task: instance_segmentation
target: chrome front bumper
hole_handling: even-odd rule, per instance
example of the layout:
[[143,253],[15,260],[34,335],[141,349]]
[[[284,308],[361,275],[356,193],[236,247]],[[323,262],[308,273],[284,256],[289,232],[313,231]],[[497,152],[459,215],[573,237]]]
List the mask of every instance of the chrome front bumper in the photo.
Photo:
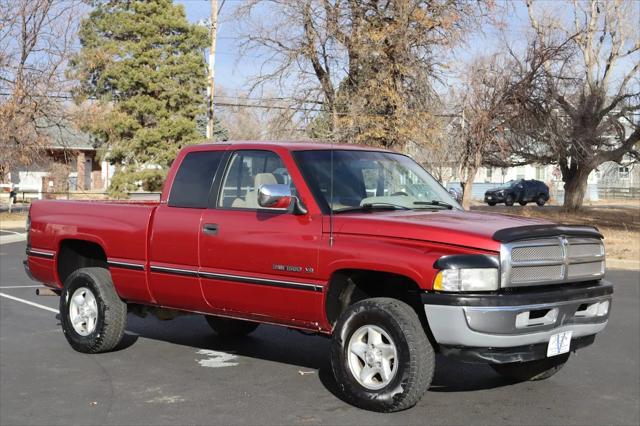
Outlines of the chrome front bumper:
[[431,332],[437,343],[445,347],[468,348],[521,348],[526,346],[547,344],[552,334],[571,330],[573,339],[594,335],[605,328],[609,317],[613,288],[611,284],[604,281],[596,283],[542,291],[485,295],[426,293],[423,297],[424,308]]

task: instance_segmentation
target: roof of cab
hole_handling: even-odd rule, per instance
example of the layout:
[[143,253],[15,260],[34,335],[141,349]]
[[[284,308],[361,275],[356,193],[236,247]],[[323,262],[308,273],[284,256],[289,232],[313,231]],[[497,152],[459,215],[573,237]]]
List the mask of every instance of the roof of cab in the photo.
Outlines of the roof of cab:
[[286,141],[281,140],[277,141],[229,141],[199,144],[186,147],[185,150],[206,150],[207,148],[220,149],[268,149],[276,147],[285,149],[291,151],[314,150],[327,150],[331,149],[350,150],[361,150],[378,151],[393,152],[383,148],[352,144],[336,143],[332,143],[329,141],[317,142],[319,141],[297,140]]

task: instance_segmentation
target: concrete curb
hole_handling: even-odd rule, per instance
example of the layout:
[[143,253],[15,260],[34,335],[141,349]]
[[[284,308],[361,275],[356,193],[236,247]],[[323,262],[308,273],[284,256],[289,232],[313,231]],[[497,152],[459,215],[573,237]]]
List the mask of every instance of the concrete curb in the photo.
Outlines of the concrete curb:
[[640,271],[640,260],[616,259],[612,259],[606,258],[606,268],[627,270]]

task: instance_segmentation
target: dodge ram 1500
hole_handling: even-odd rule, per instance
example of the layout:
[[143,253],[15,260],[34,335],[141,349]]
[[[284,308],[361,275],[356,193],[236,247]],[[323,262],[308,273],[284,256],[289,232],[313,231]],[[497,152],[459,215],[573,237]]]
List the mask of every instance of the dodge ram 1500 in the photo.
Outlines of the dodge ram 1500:
[[538,380],[550,377],[568,361],[571,352],[591,344],[608,322],[613,286],[605,280],[605,252],[601,234],[593,227],[557,225],[549,222],[504,215],[465,211],[426,170],[405,155],[372,148],[326,144],[237,142],[190,146],[181,151],[168,172],[160,202],[36,201],[29,212],[26,272],[59,294],[62,329],[73,349],[90,354],[112,350],[123,337],[128,313],[201,313],[215,333],[223,337],[248,334],[262,323],[275,324],[331,336],[331,366],[344,396],[356,406],[379,411],[397,411],[415,405],[430,385],[435,367],[435,353],[490,365],[498,373],[515,380]]

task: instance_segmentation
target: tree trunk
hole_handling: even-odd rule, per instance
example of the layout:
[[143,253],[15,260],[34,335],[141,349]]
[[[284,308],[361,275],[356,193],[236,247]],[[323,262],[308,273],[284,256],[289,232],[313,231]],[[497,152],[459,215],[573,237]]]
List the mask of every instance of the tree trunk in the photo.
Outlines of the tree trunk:
[[569,170],[567,173],[563,173],[564,187],[565,190],[563,208],[567,211],[575,211],[581,209],[588,185],[588,177],[592,169],[584,166]]
[[470,204],[473,184],[477,172],[477,168],[468,168],[466,174],[466,178],[461,183],[462,188],[463,192],[462,197],[462,205],[465,210],[469,210]]

